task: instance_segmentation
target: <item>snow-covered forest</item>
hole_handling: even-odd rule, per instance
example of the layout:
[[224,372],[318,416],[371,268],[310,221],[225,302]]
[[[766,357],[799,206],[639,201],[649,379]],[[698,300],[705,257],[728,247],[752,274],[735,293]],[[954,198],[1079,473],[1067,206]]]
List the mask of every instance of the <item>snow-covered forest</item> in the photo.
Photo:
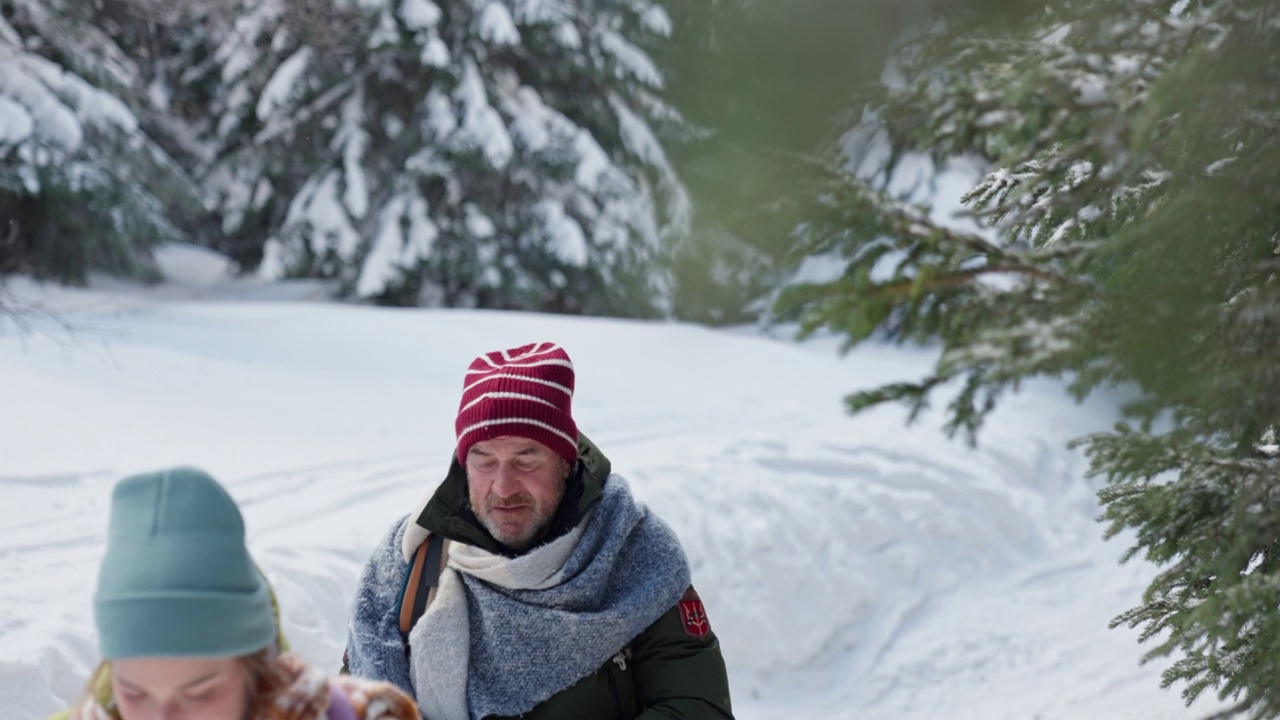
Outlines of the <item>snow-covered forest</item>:
[[[856,418],[892,418],[893,431],[875,438],[894,458],[939,452],[918,438],[939,431],[955,457],[924,492],[945,495],[948,480],[991,472],[1011,498],[1026,460],[960,470],[1009,439],[996,420],[1032,387],[1055,396],[1027,412],[1094,402],[1108,409],[1065,434],[1025,419],[1026,428],[1052,438],[1052,457],[1097,506],[1069,494],[1105,557],[1127,559],[1114,608],[1088,616],[1133,650],[1088,677],[1143,684],[1164,702],[1088,706],[1095,717],[1175,717],[1183,703],[1228,717],[1280,717],[1280,618],[1274,592],[1280,580],[1280,439],[1280,16],[1271,0],[889,1],[805,0],[784,5],[735,0],[679,4],[639,0],[0,0],[0,358],[7,364],[4,442],[25,446],[3,502],[28,486],[47,503],[45,478],[119,473],[159,458],[147,452],[43,460],[20,425],[71,411],[51,399],[85,393],[88,381],[46,378],[51,405],[29,390],[32,337],[68,338],[69,354],[84,353],[80,299],[120,309],[120,298],[333,302],[331,325],[358,336],[350,311],[384,322],[368,305],[416,306],[424,319],[501,309],[543,323],[553,314],[689,323],[781,342],[817,337],[823,350],[900,347],[909,370],[848,381],[832,370],[821,394]],[[836,613],[847,621],[802,653],[739,664],[751,716],[800,708],[766,689],[781,676],[801,687],[866,686],[918,611],[945,634],[947,611],[921,610],[887,584]],[[914,716],[889,697],[910,673],[899,666],[873,695],[823,694],[814,716]],[[78,649],[0,660],[20,678],[38,665],[62,701],[90,657]],[[824,477],[862,477],[798,439],[784,443],[789,460]],[[835,521],[817,524],[833,547],[868,553],[857,532]],[[4,621],[32,652],[42,640],[23,605]],[[1069,709],[1008,703],[985,715],[1071,717]],[[927,661],[918,677],[957,679],[956,666],[912,645]],[[685,530],[712,544],[731,542],[735,529],[687,522]],[[720,506],[751,528],[768,503]],[[709,597],[747,591],[744,582],[722,574]],[[781,375],[806,354],[766,350]],[[159,345],[190,353],[187,336],[156,331]],[[312,620],[327,639],[340,612],[327,607]],[[976,544],[971,559],[990,583],[986,555],[999,545]],[[240,473],[307,464],[278,456]],[[776,421],[762,411],[738,431],[749,435]],[[895,638],[868,658],[866,631]],[[154,328],[125,321],[119,333],[149,335]],[[942,591],[922,574],[906,586]],[[731,621],[757,634],[757,616]],[[69,442],[97,443],[88,427]],[[158,366],[170,383],[187,371]],[[789,472],[752,482],[795,482]],[[1035,509],[1011,500],[1010,517]],[[774,650],[742,640],[742,653]],[[369,538],[342,550],[358,557]],[[891,493],[890,513],[908,513]]]
[[[91,268],[145,277],[152,270],[145,249],[161,241],[186,240],[213,247],[265,278],[301,276],[335,279],[343,295],[401,304],[501,307],[634,315],[670,312],[671,289],[659,256],[689,228],[690,200],[659,139],[684,132],[679,113],[662,98],[663,74],[645,49],[671,35],[671,19],[662,6],[643,0],[592,3],[467,1],[437,5],[430,0],[215,2],[56,2],[17,0],[0,26],[5,80],[0,88],[0,145],[7,157],[2,185],[21,252],[9,251],[17,268],[76,282]],[[92,237],[92,247],[75,250],[58,245],[69,235]]]

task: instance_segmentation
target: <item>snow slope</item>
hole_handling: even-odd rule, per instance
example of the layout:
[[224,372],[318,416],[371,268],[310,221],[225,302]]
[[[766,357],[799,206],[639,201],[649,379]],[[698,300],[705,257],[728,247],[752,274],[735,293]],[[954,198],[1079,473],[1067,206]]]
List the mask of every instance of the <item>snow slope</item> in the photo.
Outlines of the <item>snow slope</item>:
[[206,298],[288,296],[278,287],[257,293],[197,271],[201,289],[62,291],[23,284],[17,292],[59,307],[75,329],[24,333],[0,319],[0,720],[40,718],[74,699],[96,660],[90,599],[103,543],[110,487],[122,475],[182,463],[203,466],[226,484],[245,510],[253,551],[282,597],[286,632],[302,655],[335,671],[342,651],[346,611],[361,563],[389,524],[436,484],[447,464],[463,369],[476,353],[536,340],[555,340],[571,353],[579,374],[574,416],[640,496],[676,529],[691,554],[695,579],[727,657],[737,715],[742,718],[1005,719],[1109,718],[1147,720],[1199,717],[1158,684],[1159,663],[1141,667],[1133,631],[1105,629],[1108,619],[1136,602],[1152,568],[1116,565],[1123,543],[1101,541],[1093,486],[1082,479],[1082,458],[1062,450],[1065,440],[1108,423],[1113,409],[1105,400],[1077,408],[1049,384],[1031,385],[993,416],[976,450],[942,436],[931,416],[908,428],[898,407],[847,417],[839,397],[856,388],[921,374],[932,358],[927,351],[868,345],[841,359],[828,341],[800,345],[748,331],[716,331],[688,325],[474,311],[376,309],[296,301],[220,301]]

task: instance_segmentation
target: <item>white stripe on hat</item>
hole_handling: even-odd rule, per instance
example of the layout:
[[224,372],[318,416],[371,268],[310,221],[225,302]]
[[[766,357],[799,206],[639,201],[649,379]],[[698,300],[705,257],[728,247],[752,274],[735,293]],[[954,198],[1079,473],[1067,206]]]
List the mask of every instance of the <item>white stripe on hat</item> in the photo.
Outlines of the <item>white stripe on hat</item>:
[[[527,352],[521,354],[519,358],[528,358],[533,356],[546,354],[561,349],[553,343],[538,343],[537,346]],[[503,360],[508,363],[512,361],[512,357],[509,354],[510,349],[495,351],[502,356]],[[499,367],[489,357],[490,353],[486,353],[479,356],[477,359],[482,359],[494,367]],[[547,345],[544,349],[543,345]]]
[[464,387],[463,392],[464,395],[473,388],[482,383],[495,379],[506,378],[526,381],[540,384],[555,388],[563,392],[567,395],[572,396],[572,390],[569,388],[560,384],[538,378],[519,375],[511,375],[502,373],[488,375]]
[[553,403],[539,397],[521,393],[496,391],[484,393],[459,409],[460,414],[485,399],[502,398],[516,399],[534,401],[564,412],[560,408]]
[[546,423],[530,418],[516,417],[485,420],[462,429],[458,434],[458,445],[462,445],[462,439],[470,432],[489,426],[503,424],[527,424],[536,426],[551,432],[563,439],[576,449],[578,444],[576,438],[571,438],[564,432]]
[[466,374],[469,375],[486,373],[509,368],[528,368],[552,365],[558,365],[573,370],[573,365],[570,361],[558,359],[546,359],[529,362],[513,362],[500,365],[495,365],[490,361],[490,368],[474,369],[469,369]]

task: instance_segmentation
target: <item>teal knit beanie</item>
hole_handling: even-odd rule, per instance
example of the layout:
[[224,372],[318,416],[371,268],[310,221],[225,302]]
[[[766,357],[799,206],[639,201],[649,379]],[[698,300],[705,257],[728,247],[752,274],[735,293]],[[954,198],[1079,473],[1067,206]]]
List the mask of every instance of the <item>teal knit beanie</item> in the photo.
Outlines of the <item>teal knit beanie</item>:
[[95,598],[95,615],[101,653],[106,660],[142,657],[240,657],[268,647],[276,636],[268,588],[247,551],[242,516],[227,492],[207,474],[194,468],[177,468],[127,478],[119,482],[113,492],[106,554],[101,566]]

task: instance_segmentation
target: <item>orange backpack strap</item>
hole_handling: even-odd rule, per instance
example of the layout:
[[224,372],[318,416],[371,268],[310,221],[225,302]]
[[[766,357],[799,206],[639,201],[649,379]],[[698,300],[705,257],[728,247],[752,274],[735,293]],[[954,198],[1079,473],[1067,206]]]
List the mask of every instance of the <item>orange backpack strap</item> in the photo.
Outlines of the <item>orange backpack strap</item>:
[[423,615],[432,595],[432,590],[437,587],[444,562],[444,537],[433,533],[417,549],[407,574],[400,604],[399,629],[406,642],[406,653],[408,649],[408,635],[416,621]]

